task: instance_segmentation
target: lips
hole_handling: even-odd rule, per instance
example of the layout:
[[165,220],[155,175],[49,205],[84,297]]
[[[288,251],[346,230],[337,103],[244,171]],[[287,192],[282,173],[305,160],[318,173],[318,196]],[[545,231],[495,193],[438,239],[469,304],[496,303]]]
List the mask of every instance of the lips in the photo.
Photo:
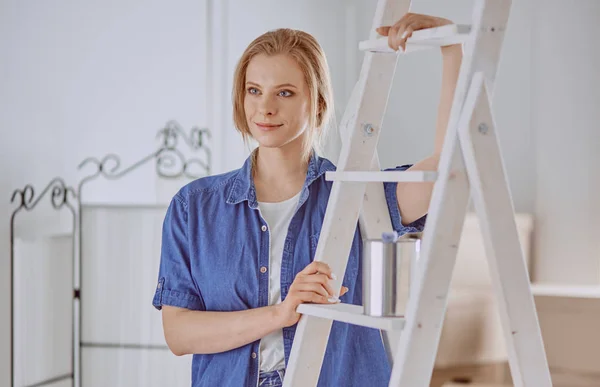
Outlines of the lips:
[[256,122],[255,124],[261,129],[267,131],[276,129],[282,126],[282,124],[263,123],[262,122],[260,123]]

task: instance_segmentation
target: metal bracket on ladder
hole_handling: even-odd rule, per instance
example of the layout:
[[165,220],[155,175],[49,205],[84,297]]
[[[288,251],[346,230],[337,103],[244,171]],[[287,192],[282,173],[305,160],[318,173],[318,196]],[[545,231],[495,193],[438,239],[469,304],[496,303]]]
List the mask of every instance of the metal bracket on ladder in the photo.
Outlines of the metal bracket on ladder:
[[[422,49],[464,42],[464,55],[445,140],[437,173],[413,172],[380,172],[376,148],[398,55],[389,55],[386,39],[372,38],[359,46],[366,51],[360,77],[342,121],[342,137],[346,136],[336,171],[326,176],[334,182],[315,258],[329,264],[334,272],[344,273],[356,225],[359,221],[364,235],[377,237],[392,229],[381,181],[435,181],[423,241],[417,276],[407,307],[405,320],[365,316],[360,306],[343,304],[331,305],[299,305],[298,312],[303,314],[298,325],[284,382],[285,387],[309,387],[317,384],[333,320],[374,328],[393,333],[390,344],[395,353],[389,386],[429,386],[441,332],[452,273],[469,198],[473,198],[476,211],[480,218],[488,260],[507,346],[514,386],[547,387],[552,385],[527,271],[516,228],[513,205],[505,173],[489,96],[492,91],[511,4],[511,0],[477,0],[474,8],[472,26],[449,26],[416,32],[407,43],[407,53]],[[384,16],[397,20],[409,10],[410,0],[379,0],[372,30],[384,23]],[[339,290],[341,283],[332,287]]]

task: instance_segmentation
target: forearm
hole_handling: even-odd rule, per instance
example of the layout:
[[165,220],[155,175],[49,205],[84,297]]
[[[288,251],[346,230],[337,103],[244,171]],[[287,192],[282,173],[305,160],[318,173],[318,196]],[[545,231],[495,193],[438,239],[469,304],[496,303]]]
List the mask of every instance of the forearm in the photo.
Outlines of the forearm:
[[195,311],[177,308],[170,308],[165,306],[163,313],[163,325],[168,346],[175,355],[198,354],[207,354],[223,352],[237,348],[260,339],[283,326],[276,306],[271,306],[233,312],[217,312]]
[[[428,210],[432,194],[434,182],[405,183],[398,183],[396,193],[403,226],[407,225],[417,220],[426,214]],[[435,154],[414,164],[409,170],[416,171],[437,171],[439,162],[439,155]]]
[[[437,171],[440,157],[451,111],[462,58],[462,45],[447,46],[442,48],[443,67],[442,74],[442,84],[439,102],[433,153],[428,157],[416,163],[409,169],[413,171]],[[403,225],[411,223],[426,214],[428,210],[434,184],[427,181],[427,183],[398,183],[397,190],[397,197]]]
[[453,45],[441,48],[443,65],[442,72],[442,83],[438,110],[434,143],[434,154],[440,154],[442,149],[443,143],[448,125],[461,64],[462,60],[462,45]]

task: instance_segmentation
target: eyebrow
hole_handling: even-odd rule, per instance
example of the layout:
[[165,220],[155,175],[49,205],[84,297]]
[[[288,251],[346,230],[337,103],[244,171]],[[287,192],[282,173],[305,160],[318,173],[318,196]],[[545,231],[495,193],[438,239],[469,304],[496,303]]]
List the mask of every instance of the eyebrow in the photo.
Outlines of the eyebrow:
[[[281,84],[274,87],[276,88],[289,87],[294,88],[298,88],[294,85],[289,83],[283,83],[285,84]],[[247,85],[251,85],[260,87],[260,85],[256,83],[252,82],[246,82]]]

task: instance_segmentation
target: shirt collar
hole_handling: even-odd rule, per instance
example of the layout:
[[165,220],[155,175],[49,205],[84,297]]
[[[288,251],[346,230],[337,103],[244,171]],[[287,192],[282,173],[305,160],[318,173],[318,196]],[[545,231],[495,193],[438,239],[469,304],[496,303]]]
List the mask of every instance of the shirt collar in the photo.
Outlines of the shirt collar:
[[[252,173],[252,165],[253,153],[246,160],[234,179],[227,199],[227,203],[232,204],[237,204],[243,201],[248,201],[248,205],[252,208],[258,208],[258,203],[256,197],[256,193]],[[310,156],[305,182],[302,189],[300,199],[300,205],[308,198],[308,187],[317,179],[322,176],[325,172],[334,170],[336,168],[327,160],[318,156],[313,149]]]

